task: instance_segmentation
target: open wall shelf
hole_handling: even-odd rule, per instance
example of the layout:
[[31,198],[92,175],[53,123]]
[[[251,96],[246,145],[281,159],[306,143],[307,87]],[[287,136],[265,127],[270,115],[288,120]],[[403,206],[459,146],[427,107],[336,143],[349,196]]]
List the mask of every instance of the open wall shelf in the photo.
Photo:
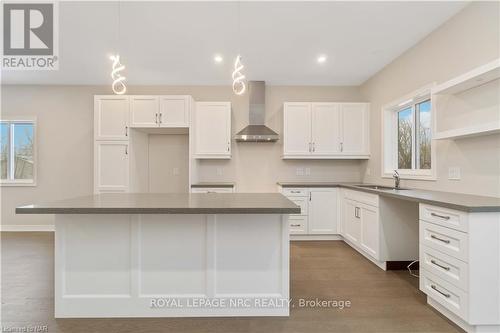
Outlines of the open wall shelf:
[[[437,140],[452,139],[458,139],[500,133],[500,59],[495,60],[434,87],[432,90],[432,98],[434,110],[434,132],[433,139]],[[453,104],[453,100],[463,107],[460,111],[456,109],[457,103]],[[460,119],[462,122],[457,125],[456,119]],[[481,107],[477,105],[483,103]],[[477,103],[478,99],[481,103]]]

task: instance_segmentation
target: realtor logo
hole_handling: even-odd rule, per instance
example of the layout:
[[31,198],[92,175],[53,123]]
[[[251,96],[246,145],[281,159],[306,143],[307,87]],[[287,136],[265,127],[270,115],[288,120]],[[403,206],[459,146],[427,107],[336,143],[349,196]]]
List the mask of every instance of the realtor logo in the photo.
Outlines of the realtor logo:
[[55,2],[46,2],[26,3],[14,2],[12,3],[3,3],[3,48],[2,69],[25,70],[49,70],[58,69],[57,24],[57,7]]

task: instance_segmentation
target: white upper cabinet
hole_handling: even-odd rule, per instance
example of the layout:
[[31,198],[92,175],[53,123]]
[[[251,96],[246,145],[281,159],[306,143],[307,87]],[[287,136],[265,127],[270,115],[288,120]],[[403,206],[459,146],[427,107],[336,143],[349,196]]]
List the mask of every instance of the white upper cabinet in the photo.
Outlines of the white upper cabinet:
[[96,193],[105,192],[127,192],[129,187],[129,143],[122,141],[95,141],[94,150],[94,188]]
[[152,128],[161,127],[170,128],[189,127],[189,118],[191,102],[191,96],[172,96],[168,95],[162,96],[135,95],[130,97],[130,111],[131,127],[138,128]]
[[338,120],[340,117],[340,108],[338,104],[332,103],[312,103],[312,130],[311,134],[312,138],[312,155],[332,155],[340,153],[340,140],[341,132],[340,134],[341,125]]
[[159,119],[160,127],[189,127],[189,120],[190,100],[190,96],[160,96],[160,106]]
[[230,102],[197,102],[195,110],[193,127],[194,133],[194,157],[200,159],[204,158],[225,159],[231,158],[231,106]]
[[94,96],[94,136],[95,140],[128,140],[129,114],[129,96]]
[[284,150],[286,155],[308,155],[311,151],[311,103],[285,103],[284,110]]
[[363,159],[369,157],[369,105],[365,103],[284,103],[284,151],[283,158],[296,159],[353,159],[358,158]]
[[131,127],[144,128],[159,127],[159,98],[156,96],[130,96],[130,113]]
[[369,130],[369,115],[368,104],[364,103],[344,103],[340,105],[341,111],[341,124],[342,132],[341,153],[348,155],[369,155],[369,144],[368,140]]

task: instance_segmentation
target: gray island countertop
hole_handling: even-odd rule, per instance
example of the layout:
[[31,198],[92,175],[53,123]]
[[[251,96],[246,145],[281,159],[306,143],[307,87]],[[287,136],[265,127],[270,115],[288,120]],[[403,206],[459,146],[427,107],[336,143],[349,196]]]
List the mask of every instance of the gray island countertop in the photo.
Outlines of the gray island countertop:
[[212,193],[208,194],[198,193],[178,193],[166,194],[144,193],[108,193],[79,197],[60,201],[16,207],[16,214],[295,214],[300,213],[300,207],[295,204],[280,193]]
[[422,203],[424,203],[470,212],[500,212],[500,198],[467,194],[429,190],[413,189],[390,190],[382,189],[374,189],[357,186],[358,185],[371,185],[369,184],[333,182],[278,182],[277,184],[283,187],[341,187],[376,194],[383,196]]

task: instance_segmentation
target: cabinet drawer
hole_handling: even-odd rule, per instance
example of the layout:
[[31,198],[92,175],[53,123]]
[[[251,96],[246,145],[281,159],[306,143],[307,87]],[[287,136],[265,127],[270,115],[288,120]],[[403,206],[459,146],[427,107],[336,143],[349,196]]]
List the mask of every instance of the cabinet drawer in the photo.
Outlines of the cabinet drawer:
[[467,262],[468,254],[468,235],[462,232],[440,226],[420,220],[419,227],[420,230],[419,235],[421,244],[427,246],[461,260]]
[[356,191],[352,190],[344,189],[344,197],[346,198],[372,206],[377,207],[379,206],[379,199],[378,195],[364,192],[360,191]]
[[420,266],[422,270],[425,270],[463,290],[468,292],[468,264],[424,245],[421,245],[419,258],[420,260]]
[[302,197],[290,197],[289,199],[297,205],[300,206],[301,212],[300,214],[291,214],[294,215],[308,215],[308,198],[306,197],[300,198]]
[[452,312],[466,321],[468,320],[468,294],[456,287],[425,270],[421,270],[419,283],[420,285],[420,290],[424,292],[429,297],[440,304],[444,307]]
[[231,188],[192,188],[191,191],[191,193],[233,193],[233,189]]
[[288,197],[307,197],[308,195],[308,189],[306,188],[283,188],[282,192],[283,194],[284,195]]
[[308,232],[308,220],[307,216],[295,216],[291,215],[289,218],[290,234],[307,234]]
[[419,218],[422,220],[440,225],[447,227],[465,232],[469,231],[467,225],[468,214],[465,212],[450,209],[434,206],[424,204],[420,204],[419,209]]

